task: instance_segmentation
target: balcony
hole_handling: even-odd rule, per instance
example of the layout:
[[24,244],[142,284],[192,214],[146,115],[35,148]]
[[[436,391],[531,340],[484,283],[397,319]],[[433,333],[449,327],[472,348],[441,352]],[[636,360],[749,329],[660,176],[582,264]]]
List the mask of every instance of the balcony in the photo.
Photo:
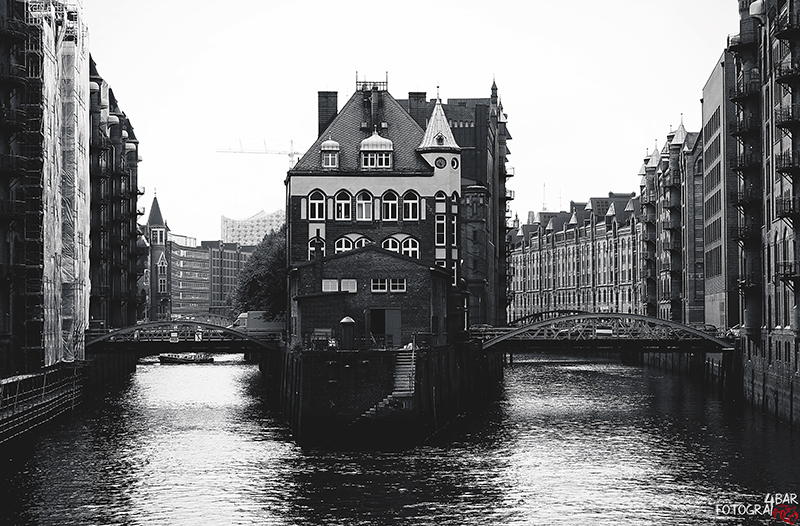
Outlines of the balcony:
[[657,238],[655,232],[650,231],[646,231],[641,233],[641,239],[646,242],[655,242]]
[[763,196],[761,191],[753,186],[748,186],[745,188],[741,188],[730,196],[734,205],[741,208],[760,204]]
[[0,154],[0,173],[21,175],[27,167],[27,158],[18,155],[8,154]]
[[783,261],[776,264],[776,272],[777,278],[784,282],[800,280],[800,265],[795,261]]
[[663,229],[668,230],[673,230],[680,231],[681,229],[681,225],[680,221],[676,220],[666,220],[661,223]]
[[5,109],[0,110],[0,126],[7,129],[16,130],[22,130],[27,124],[27,114],[24,110],[16,109]]
[[774,36],[779,39],[784,40],[795,39],[800,33],[800,25],[798,25],[798,18],[796,14],[789,12],[785,12],[777,17],[774,23]]
[[782,62],[775,66],[775,80],[780,83],[787,84],[792,84],[800,80],[800,67],[797,63]]
[[660,179],[660,183],[662,187],[680,187],[680,177],[675,174],[669,174],[661,177]]
[[760,273],[756,272],[749,272],[745,274],[740,276],[737,281],[737,286],[740,292],[744,292],[748,290],[755,289],[761,287],[762,281],[762,277]]
[[800,213],[800,198],[790,196],[788,197],[779,197],[775,199],[775,212],[778,217],[790,219],[794,220]]
[[513,190],[507,189],[505,190],[504,199],[507,201],[514,200],[515,196],[515,192]]
[[748,135],[754,135],[760,132],[761,128],[761,120],[751,115],[739,115],[730,125],[730,134],[737,137]]
[[777,127],[784,129],[793,130],[800,126],[800,105],[795,104],[784,106],[778,106],[775,111],[775,123]]
[[22,85],[26,83],[28,79],[27,68],[21,64],[0,64],[0,82],[8,84],[13,84]]
[[757,42],[756,39],[756,32],[752,29],[747,31],[743,31],[736,35],[729,35],[727,40],[728,48],[732,53],[740,53],[749,49],[754,49]]
[[790,150],[786,150],[775,156],[775,164],[776,170],[786,175],[790,175],[799,170],[800,170],[800,156],[797,151]]
[[664,250],[677,251],[681,251],[682,245],[680,239],[674,239],[668,240],[663,242],[662,246]]
[[640,197],[640,202],[643,204],[649,204],[653,203],[653,205],[656,201],[656,196],[655,192],[643,192],[641,196]]
[[753,223],[750,224],[738,225],[734,235],[736,240],[745,243],[754,242],[760,240],[761,232],[761,227]]
[[731,161],[730,169],[741,172],[750,169],[760,167],[762,161],[761,156],[751,152],[738,152]]
[[655,214],[643,214],[641,217],[641,222],[643,223],[650,224],[654,224],[656,219],[656,218]]
[[662,206],[665,208],[681,208],[681,201],[680,196],[675,194],[667,195],[662,199]]
[[750,98],[757,97],[761,91],[761,83],[760,79],[755,79],[746,81],[742,80],[738,81],[735,86],[730,89],[729,94],[730,100],[734,102],[742,102]]

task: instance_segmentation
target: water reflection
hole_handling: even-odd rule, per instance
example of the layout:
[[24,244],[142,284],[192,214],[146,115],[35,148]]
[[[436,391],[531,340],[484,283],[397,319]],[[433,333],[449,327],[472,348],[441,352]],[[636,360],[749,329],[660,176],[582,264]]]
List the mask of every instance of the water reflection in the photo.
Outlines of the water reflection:
[[794,433],[750,411],[723,403],[714,392],[683,379],[616,363],[530,355],[506,370],[504,397],[483,413],[461,420],[426,444],[409,451],[334,452],[304,451],[294,445],[284,423],[263,404],[264,386],[257,368],[234,357],[220,356],[214,364],[181,366],[142,362],[129,384],[27,439],[8,445],[0,480],[0,494],[8,496],[0,510],[0,522],[7,524],[273,524],[277,525],[360,524],[443,525],[526,524],[672,524],[745,523],[744,517],[715,517],[715,505],[721,502],[759,502],[765,492],[798,492],[800,478],[790,466],[800,465]]

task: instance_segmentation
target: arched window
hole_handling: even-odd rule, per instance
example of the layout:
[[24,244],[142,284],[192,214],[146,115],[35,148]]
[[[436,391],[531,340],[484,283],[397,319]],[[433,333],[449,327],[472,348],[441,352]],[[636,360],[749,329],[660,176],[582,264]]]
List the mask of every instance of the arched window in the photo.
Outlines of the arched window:
[[419,197],[414,191],[409,191],[404,194],[403,199],[403,220],[419,220],[419,208],[420,206]]
[[360,221],[368,221],[372,220],[372,212],[373,204],[372,197],[367,191],[361,191],[356,198],[356,219]]
[[335,199],[336,214],[335,215],[336,220],[351,220],[351,213],[352,205],[351,196],[348,192],[343,190],[337,193]]
[[402,241],[402,254],[419,260],[419,243],[415,238],[408,237]]
[[319,191],[314,191],[309,197],[309,209],[308,214],[309,220],[325,220],[325,197],[323,193]]
[[398,218],[398,196],[395,192],[390,191],[385,193],[382,199],[382,219],[385,221],[396,221]]
[[309,247],[309,260],[314,260],[315,258],[317,248],[319,248],[321,257],[325,257],[325,242],[322,238],[316,237],[310,240],[308,245]]
[[392,237],[389,237],[383,241],[382,246],[384,249],[395,252],[400,252],[400,244],[398,240]]
[[353,247],[356,248],[360,248],[372,243],[372,240],[371,240],[365,236],[359,238],[354,242]]
[[339,253],[351,250],[353,249],[353,243],[350,238],[343,237],[338,239],[335,243],[335,253]]

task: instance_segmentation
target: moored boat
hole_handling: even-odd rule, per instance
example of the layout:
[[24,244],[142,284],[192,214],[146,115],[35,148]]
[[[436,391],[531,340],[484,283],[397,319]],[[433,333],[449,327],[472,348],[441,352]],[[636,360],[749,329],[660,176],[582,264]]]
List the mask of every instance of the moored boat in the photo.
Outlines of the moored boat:
[[213,357],[208,353],[164,353],[159,355],[159,361],[162,363],[182,364],[199,363],[210,363],[214,361]]

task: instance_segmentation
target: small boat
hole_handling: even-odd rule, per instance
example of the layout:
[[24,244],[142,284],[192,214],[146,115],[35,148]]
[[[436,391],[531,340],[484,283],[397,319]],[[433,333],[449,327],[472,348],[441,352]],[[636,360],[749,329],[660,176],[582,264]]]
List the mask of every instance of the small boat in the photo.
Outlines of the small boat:
[[215,359],[208,353],[164,353],[159,355],[159,360],[161,363],[182,364],[205,363],[212,363]]

